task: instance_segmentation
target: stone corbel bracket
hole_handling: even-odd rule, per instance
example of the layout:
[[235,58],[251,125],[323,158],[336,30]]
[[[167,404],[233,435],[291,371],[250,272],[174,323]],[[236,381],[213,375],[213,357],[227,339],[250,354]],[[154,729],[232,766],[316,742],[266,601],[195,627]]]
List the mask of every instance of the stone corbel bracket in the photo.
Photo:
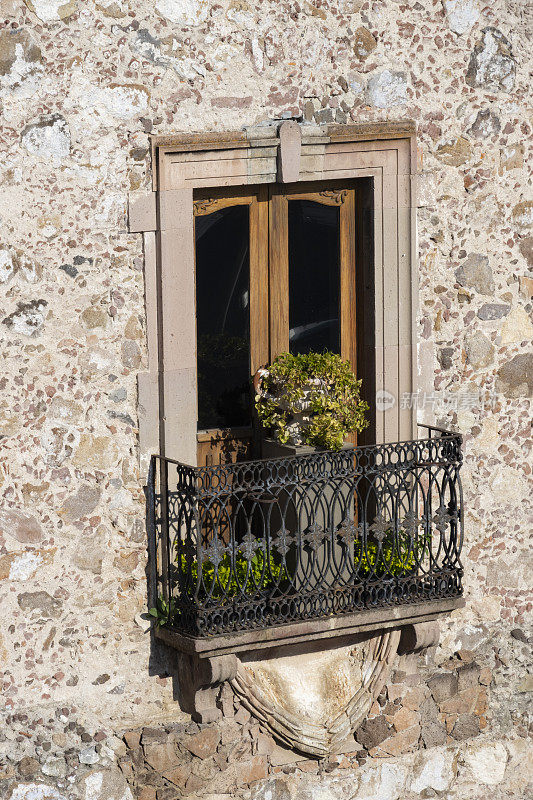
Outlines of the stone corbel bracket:
[[387,681],[398,655],[414,654],[436,645],[439,638],[439,625],[434,621],[403,626],[395,629],[376,631],[367,641],[366,666],[361,684],[344,708],[322,724],[293,713],[265,693],[255,680],[253,668],[241,661],[235,654],[205,657],[194,654],[180,653],[178,657],[182,709],[191,714],[195,721],[203,723],[214,722],[222,716],[219,698],[221,686],[227,682],[240,702],[275,739],[288,747],[314,757],[323,758],[338,751],[346,740],[359,728]]
[[440,627],[438,622],[434,621],[414,624],[402,627],[400,640],[398,646],[398,654],[401,655],[415,654],[434,646],[438,645],[440,634]]
[[254,682],[254,675],[239,662],[236,677],[230,682],[234,692],[244,707],[279,741],[288,747],[318,758],[324,758],[336,751],[361,724],[388,679],[395,658],[401,632],[395,630],[382,632],[371,638],[369,642],[366,665],[361,685],[343,708],[321,724],[291,712],[280,703],[273,702]]
[[205,723],[214,722],[222,716],[222,712],[217,706],[217,699],[221,685],[227,681],[233,681],[237,675],[240,663],[236,655],[224,655],[201,659],[194,654],[179,653],[178,658],[179,680],[182,707],[196,722]]

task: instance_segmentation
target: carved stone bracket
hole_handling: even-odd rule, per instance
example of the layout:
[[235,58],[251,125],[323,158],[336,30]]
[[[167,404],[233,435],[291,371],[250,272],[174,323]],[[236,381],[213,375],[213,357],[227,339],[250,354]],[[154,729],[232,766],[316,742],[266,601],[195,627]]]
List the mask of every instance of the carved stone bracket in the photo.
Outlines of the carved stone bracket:
[[398,655],[406,655],[412,653],[418,653],[423,650],[438,644],[440,633],[440,627],[438,622],[432,621],[429,622],[407,625],[402,628],[400,641],[398,647]]
[[243,705],[267,730],[288,747],[310,755],[322,758],[334,752],[358,728],[365,718],[373,702],[379,694],[389,675],[395,656],[400,637],[400,631],[392,630],[371,638],[365,656],[361,684],[342,709],[335,712],[323,722],[317,722],[311,717],[306,718],[302,715],[292,713],[279,702],[275,702],[256,682],[253,670],[239,662],[236,676],[231,682],[231,686]]
[[[180,682],[182,706],[199,723],[215,722],[223,714],[217,702],[221,685],[226,681],[241,703],[275,738],[286,746],[312,756],[322,758],[338,751],[339,747],[358,729],[388,679],[397,656],[417,653],[438,643],[439,627],[436,622],[425,622],[388,630],[377,631],[362,642],[344,650],[340,663],[360,658],[360,680],[350,695],[345,697],[341,708],[333,708],[328,718],[313,718],[312,714],[295,713],[291,691],[272,692],[268,681],[274,676],[273,685],[280,687],[284,681],[284,666],[267,656],[267,662],[241,660],[235,655],[201,657],[197,654],[179,654]],[[265,681],[261,676],[266,662],[269,678]]]
[[438,644],[439,636],[438,618],[464,605],[462,597],[413,605],[383,608],[294,624],[199,639],[194,639],[163,627],[156,628],[156,636],[177,651],[182,708],[198,722],[212,722],[224,715],[233,715],[233,701],[235,697],[276,740],[292,749],[319,758],[340,752],[362,723],[401,657],[401,670],[407,667],[406,658],[417,669],[417,654]]
[[221,710],[217,707],[216,702],[220,685],[226,681],[230,681],[236,678],[239,662],[235,655],[225,655],[201,659],[195,654],[179,653],[179,678],[183,710],[191,714],[194,721],[202,723],[214,722],[222,716]]

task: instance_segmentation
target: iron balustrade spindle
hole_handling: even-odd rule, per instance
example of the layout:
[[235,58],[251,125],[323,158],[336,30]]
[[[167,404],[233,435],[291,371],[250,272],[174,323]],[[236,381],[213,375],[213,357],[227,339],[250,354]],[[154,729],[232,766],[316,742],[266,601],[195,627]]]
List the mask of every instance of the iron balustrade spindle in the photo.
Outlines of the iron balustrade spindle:
[[427,426],[429,437],[411,441],[277,458],[194,468],[160,456],[152,457],[151,515],[157,538],[157,591],[170,628],[190,636],[202,637],[383,607],[461,596],[463,570],[460,558],[463,534],[462,494],[459,474],[462,462],[461,435]]

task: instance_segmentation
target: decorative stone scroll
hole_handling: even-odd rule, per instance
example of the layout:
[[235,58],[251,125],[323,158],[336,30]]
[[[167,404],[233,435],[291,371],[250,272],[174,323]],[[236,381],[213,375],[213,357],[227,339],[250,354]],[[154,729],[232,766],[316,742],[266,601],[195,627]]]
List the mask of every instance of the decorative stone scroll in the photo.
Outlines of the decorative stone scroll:
[[420,623],[412,625],[407,625],[402,628],[400,641],[398,647],[398,653],[401,655],[411,653],[418,653],[423,650],[437,645],[439,640],[440,630],[438,622],[432,621],[430,622]]
[[216,705],[217,697],[220,685],[226,681],[230,681],[236,677],[239,661],[235,655],[223,655],[199,660],[194,654],[179,653],[178,662],[182,709],[190,714],[196,722],[207,723],[214,722],[222,716],[220,709]]
[[199,216],[211,212],[213,208],[217,201],[216,199],[205,199],[203,200],[198,200],[194,201],[193,206],[193,212],[195,216]]
[[[312,671],[318,675],[324,697],[324,708],[333,707],[335,711],[324,718],[317,710],[309,707],[309,698],[316,694],[300,672],[299,678],[302,696],[307,698],[308,705],[304,702],[296,714],[294,698],[290,696],[291,683],[283,679],[283,672],[286,668],[285,659],[275,659],[268,662],[268,676],[260,675],[257,665],[238,663],[236,676],[229,682],[243,705],[277,739],[290,748],[313,756],[324,757],[334,752],[360,726],[387,679],[396,654],[401,631],[393,630],[368,639],[359,647],[343,648],[336,665],[333,658],[327,665],[328,653],[306,654],[303,658],[309,662]],[[341,708],[335,708],[335,700],[339,693],[346,695],[346,689],[351,689]],[[346,664],[354,661],[351,677],[342,663]],[[350,677],[356,682],[359,673],[360,686],[351,685]],[[313,661],[322,661],[322,665]]]

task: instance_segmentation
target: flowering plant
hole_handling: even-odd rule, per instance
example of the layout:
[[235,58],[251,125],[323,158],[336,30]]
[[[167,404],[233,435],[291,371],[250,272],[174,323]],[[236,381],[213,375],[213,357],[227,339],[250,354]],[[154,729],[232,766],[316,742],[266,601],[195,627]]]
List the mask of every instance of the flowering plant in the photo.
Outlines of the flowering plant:
[[362,431],[368,424],[364,416],[368,406],[360,397],[361,380],[357,380],[348,361],[343,361],[339,355],[329,352],[317,353],[311,352],[306,354],[281,353],[269,367],[258,370],[254,383],[256,389],[255,406],[260,421],[276,440],[283,444],[301,445],[305,444],[339,451],[349,433]]

